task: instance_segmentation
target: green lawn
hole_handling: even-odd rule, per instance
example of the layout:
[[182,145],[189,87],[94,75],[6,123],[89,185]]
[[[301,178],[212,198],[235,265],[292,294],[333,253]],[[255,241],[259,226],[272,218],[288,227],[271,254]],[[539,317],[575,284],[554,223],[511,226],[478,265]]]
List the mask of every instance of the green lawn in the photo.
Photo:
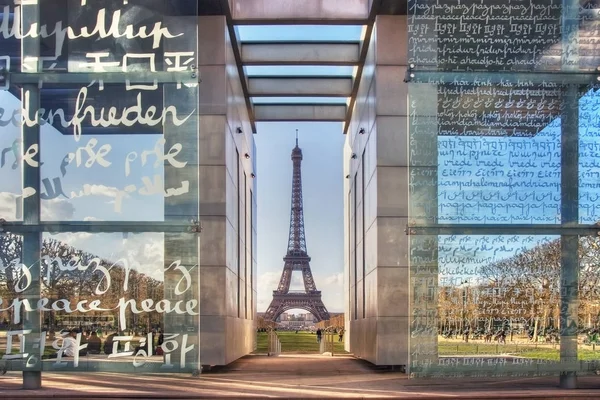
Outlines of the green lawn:
[[[456,342],[438,341],[438,347],[439,355],[445,356],[458,355],[464,356],[467,355],[484,355],[507,354],[536,359],[554,360],[558,361],[560,359],[559,350],[559,345],[543,344],[526,343],[516,344],[508,342],[507,344],[472,343]],[[578,358],[585,361],[592,360],[600,360],[600,345],[595,350],[590,346],[584,346],[580,345],[578,351]]]
[[[297,334],[293,331],[276,331],[281,342],[281,349],[282,353],[288,352],[293,353],[319,353],[319,345],[316,340],[316,334],[304,331],[299,331]],[[267,337],[269,335],[265,332],[259,332],[257,335],[257,348],[255,353],[267,353]],[[338,338],[336,334],[334,344],[334,354],[347,353],[344,350],[343,342],[337,342]]]

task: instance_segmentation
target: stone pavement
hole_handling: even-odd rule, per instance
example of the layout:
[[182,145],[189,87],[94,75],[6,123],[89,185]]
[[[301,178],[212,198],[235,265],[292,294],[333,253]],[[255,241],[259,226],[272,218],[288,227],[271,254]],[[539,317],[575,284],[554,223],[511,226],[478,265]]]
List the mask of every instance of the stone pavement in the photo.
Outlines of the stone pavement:
[[215,369],[198,377],[184,374],[161,374],[129,375],[106,373],[59,374],[43,373],[43,390],[23,390],[21,374],[12,372],[0,377],[0,399],[37,399],[41,398],[64,399],[105,399],[109,398],[136,399],[271,398],[350,398],[453,399],[600,399],[600,376],[579,377],[580,388],[575,390],[564,390],[557,388],[558,378],[534,378],[470,380],[408,380],[405,374],[397,371],[381,370],[368,363],[348,356],[288,355],[273,357],[251,354],[226,367]]

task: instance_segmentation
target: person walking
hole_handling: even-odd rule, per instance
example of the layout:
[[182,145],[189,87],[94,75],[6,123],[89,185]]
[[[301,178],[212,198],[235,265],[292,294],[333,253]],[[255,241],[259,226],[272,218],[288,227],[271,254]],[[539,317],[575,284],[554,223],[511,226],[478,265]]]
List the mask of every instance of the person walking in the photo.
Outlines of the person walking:
[[322,333],[321,329],[319,329],[321,328],[317,329],[316,333],[317,339],[317,343],[321,343]]

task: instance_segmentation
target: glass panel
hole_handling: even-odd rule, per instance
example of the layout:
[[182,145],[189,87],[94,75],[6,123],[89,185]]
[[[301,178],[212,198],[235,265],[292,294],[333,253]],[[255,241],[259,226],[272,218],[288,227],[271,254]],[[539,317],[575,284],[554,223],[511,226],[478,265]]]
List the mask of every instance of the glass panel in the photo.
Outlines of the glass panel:
[[[477,86],[451,83],[437,86],[438,109],[437,115],[438,133],[438,215],[440,223],[516,223],[527,224],[560,222],[560,184],[561,180],[560,119],[557,114],[560,107],[560,90],[544,88],[540,85],[521,85],[517,83],[504,82]],[[420,104],[416,101],[411,104],[418,111]]]
[[332,97],[301,97],[303,98],[295,97],[252,97],[251,99],[254,104],[259,104],[264,103],[271,104],[275,103],[308,104],[348,104],[348,98]]
[[600,277],[600,270],[598,267],[598,262],[600,255],[600,237],[580,237],[579,244],[579,281],[578,332],[578,353],[579,359],[584,361],[582,368],[586,372],[595,372],[598,368],[600,361],[600,293],[598,289],[598,280]]
[[410,0],[409,5],[409,141],[409,205],[411,307],[410,372],[415,376],[560,375],[565,380],[597,370],[595,347],[598,325],[596,283],[598,248],[598,148],[598,102],[596,69],[600,56],[594,40],[600,21],[593,6],[581,6],[581,2],[563,0],[483,2],[473,0],[443,3],[427,0]]
[[[197,252],[190,251],[189,243],[197,241],[194,234],[134,233],[93,234],[79,231],[75,233],[44,234],[40,267],[41,296],[39,301],[23,300],[19,294],[35,282],[19,262],[22,245],[21,236],[8,234],[0,237],[2,262],[5,267],[2,277],[3,298],[13,301],[4,306],[2,313],[3,328],[14,343],[11,353],[16,357],[18,344],[30,341],[45,344],[38,350],[43,360],[43,369],[59,371],[70,370],[132,371],[190,371],[197,368],[199,353],[198,316],[199,312]],[[41,314],[42,332],[22,334],[25,311],[32,310]],[[181,259],[167,259],[164,248],[171,248],[181,255]],[[75,352],[71,347],[74,343],[79,350]]]
[[14,112],[21,109],[21,105],[20,98],[5,90],[0,90],[0,199],[0,217],[7,221],[15,221],[22,220],[21,205],[22,192],[21,185],[22,170],[20,161],[21,147],[21,134],[20,129],[14,122]]
[[[458,0],[442,2],[435,0],[408,0],[409,29],[409,63],[441,70],[466,71],[557,71],[574,68],[583,71],[595,71],[600,57],[600,51],[595,44],[599,22],[595,6],[592,2],[580,7],[580,1],[546,0],[515,0],[482,2],[478,0]],[[569,63],[564,62],[564,50],[568,51]],[[570,4],[569,8],[563,8],[563,4]]]
[[[560,333],[560,306],[561,246],[560,237],[532,235],[450,235],[413,242],[411,246],[415,289],[412,301],[415,314],[412,330],[415,339],[411,344],[414,365],[413,374],[453,376],[484,376],[495,373],[517,376],[521,374],[552,374],[558,372]],[[424,254],[428,254],[433,262],[439,261],[439,273],[436,280],[434,271],[428,269]],[[429,283],[422,279],[429,274]],[[428,310],[423,304],[432,305]],[[436,243],[438,248],[431,248]]]
[[[199,370],[199,350],[198,219],[199,215],[198,150],[197,3],[189,0],[162,0],[149,2],[60,0],[42,0],[34,2],[0,2],[0,117],[2,157],[0,164],[0,221],[4,253],[22,252],[22,259],[13,262],[2,259],[2,311],[14,333],[8,333],[6,353],[13,369],[65,371],[88,370],[142,372]],[[22,273],[23,289],[10,292],[9,273]],[[109,335],[115,333],[112,345],[105,346]],[[28,34],[17,34],[19,27]]]
[[[93,108],[97,123],[89,117],[83,122],[80,138],[74,140],[72,127],[63,128],[57,118],[52,124],[43,125],[40,136],[41,157],[42,221],[91,220],[130,221],[164,221],[165,198],[183,195],[190,192],[190,181],[165,182],[165,169],[184,169],[188,171],[193,168],[182,154],[183,144],[173,136],[168,145],[162,131],[170,122],[176,127],[184,130],[197,122],[192,110],[186,116],[174,115],[170,112],[183,113],[185,105],[172,96],[168,98],[170,84],[157,84],[155,91],[129,90],[122,84],[107,84],[100,90],[96,84],[94,88],[60,87],[41,89],[42,107],[51,112],[58,109],[67,109],[85,94],[93,101],[93,105],[84,105]],[[118,115],[113,121],[120,119],[120,123],[109,123],[108,115],[115,106]],[[184,100],[191,94],[189,89],[179,89]],[[65,108],[59,108],[58,102],[64,103]],[[75,111],[68,110],[69,119]]]
[[348,25],[344,26],[302,25],[293,26],[289,25],[260,25],[256,26],[248,25],[239,25],[238,29],[241,41],[342,41],[356,41],[360,40],[364,27]]
[[[21,235],[7,233],[5,234],[0,234],[0,299],[4,300],[0,307],[0,335],[7,339],[9,337],[8,332],[18,332],[22,330],[22,314],[16,314],[14,309],[6,304],[6,300],[8,300],[20,297],[22,290],[26,284],[26,273],[27,269],[22,262],[22,243],[23,239]],[[20,340],[15,340],[10,343],[7,341],[0,349],[0,367],[5,367],[9,370],[19,370],[21,361],[17,358],[11,358],[12,353],[20,353]]]
[[246,74],[253,77],[260,76],[323,76],[321,77],[337,76],[352,77],[354,69],[352,66],[321,66],[315,65],[313,66],[246,66],[245,68]]
[[600,125],[598,122],[600,106],[600,93],[597,89],[593,89],[582,95],[579,101],[579,204],[579,219],[580,223],[593,224],[600,220],[600,162]]

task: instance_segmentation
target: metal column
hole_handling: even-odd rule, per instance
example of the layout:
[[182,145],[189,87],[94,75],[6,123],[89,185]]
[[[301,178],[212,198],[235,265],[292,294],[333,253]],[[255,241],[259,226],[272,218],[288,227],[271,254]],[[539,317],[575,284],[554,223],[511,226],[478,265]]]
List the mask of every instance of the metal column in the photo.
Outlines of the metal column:
[[[576,370],[578,355],[577,342],[579,262],[578,257],[578,235],[562,233],[561,238],[560,310],[560,362],[565,366],[560,375],[560,387],[565,388],[577,388]],[[563,87],[562,95],[561,126],[561,226],[577,225],[579,220],[578,213],[578,194],[579,190],[578,161],[579,156],[578,147],[579,113],[578,85],[570,84]],[[579,0],[562,0],[562,71],[579,72],[579,47],[578,43],[579,27]]]
[[[22,138],[21,156],[37,149],[37,154],[31,157],[29,161],[22,161],[22,212],[24,225],[39,225],[41,208],[40,201],[40,124],[36,123],[37,111],[40,107],[40,87],[36,84],[23,84],[21,90],[22,105],[26,119],[35,123],[23,123],[21,132]],[[41,313],[38,311],[24,312],[23,321],[23,330],[32,332],[23,335],[21,340],[25,340],[25,368],[23,372],[23,389],[41,389],[41,356],[38,349],[34,349],[32,338],[41,336]],[[30,300],[30,304],[36,304],[40,297],[40,267],[42,236],[41,231],[36,229],[23,234],[22,260],[23,266],[30,269],[31,281],[22,294],[22,298]],[[21,40],[22,51],[21,68],[21,73],[40,73],[40,44],[39,37],[28,37]],[[40,23],[40,7],[37,1],[21,4],[22,16],[22,32],[28,32],[32,26]]]
[[[577,363],[577,351],[578,289],[579,271],[578,248],[579,236],[575,234],[568,234],[562,233],[561,238],[560,308],[560,361],[567,367],[560,374],[560,386],[564,388],[575,388],[577,385],[575,368]],[[569,85],[563,91],[563,106],[561,124],[561,220],[562,226],[569,225],[576,225],[578,221],[578,191],[579,187],[578,170],[578,91],[576,85]]]

